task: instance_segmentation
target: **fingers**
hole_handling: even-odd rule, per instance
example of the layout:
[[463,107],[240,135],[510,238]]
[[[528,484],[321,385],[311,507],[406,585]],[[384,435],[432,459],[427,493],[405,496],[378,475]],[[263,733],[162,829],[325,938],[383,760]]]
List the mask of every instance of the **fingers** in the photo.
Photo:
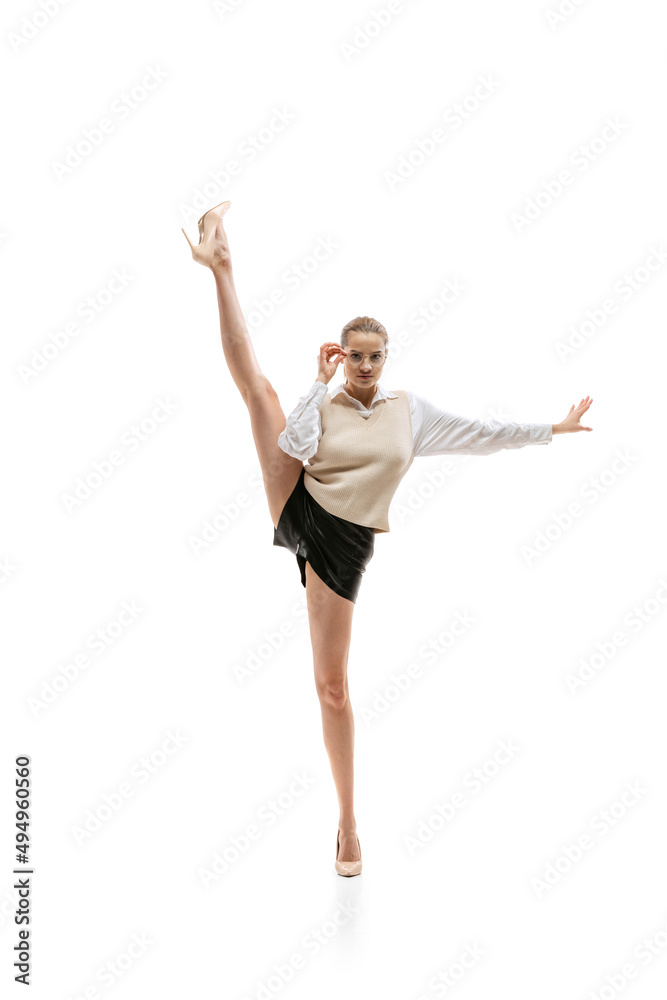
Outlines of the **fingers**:
[[334,342],[326,342],[321,346],[319,356],[319,362],[321,369],[331,376],[337,369],[339,365],[345,358],[348,355],[340,345]]
[[346,356],[346,352],[342,351],[342,349],[334,345],[325,348],[325,353],[328,360],[331,361],[336,360],[336,362],[343,360]]
[[331,342],[327,342],[320,347],[320,357],[330,360],[337,354],[342,358],[347,357],[347,352],[337,344]]
[[577,414],[582,415],[589,408],[593,401],[592,397],[588,396],[582,398],[580,402],[576,407],[573,403],[569,411],[570,413],[576,409]]
[[332,348],[333,347],[345,352],[341,345],[335,342],[325,342],[321,347],[321,352],[328,348]]

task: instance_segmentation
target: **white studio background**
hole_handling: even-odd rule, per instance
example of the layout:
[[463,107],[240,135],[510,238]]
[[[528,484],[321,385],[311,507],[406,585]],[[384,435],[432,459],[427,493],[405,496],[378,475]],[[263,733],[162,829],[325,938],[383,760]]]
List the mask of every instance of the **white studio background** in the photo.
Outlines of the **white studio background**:
[[[666,980],[664,651],[667,587],[664,517],[664,309],[667,254],[664,39],[655,2],[610,0],[330,3],[11,0],[3,6],[1,271],[3,287],[1,612],[3,617],[1,949],[3,981],[15,977],[14,760],[31,756],[31,994],[40,998],[221,997],[483,998],[510,990],[516,998],[662,997]],[[356,810],[364,867],[361,878],[341,879],[333,867],[338,806],[323,741],[300,576],[294,556],[276,547],[245,406],[223,362],[213,276],[193,261],[180,226],[194,239],[198,216],[225,198],[236,285],[262,366],[288,413],[315,378],[318,349],[356,315],[370,313],[386,325],[394,351],[382,380],[468,417],[556,423],[586,394],[592,433],[556,436],[550,445],[482,456],[417,459],[398,489],[356,603],[349,673],[356,728]]]

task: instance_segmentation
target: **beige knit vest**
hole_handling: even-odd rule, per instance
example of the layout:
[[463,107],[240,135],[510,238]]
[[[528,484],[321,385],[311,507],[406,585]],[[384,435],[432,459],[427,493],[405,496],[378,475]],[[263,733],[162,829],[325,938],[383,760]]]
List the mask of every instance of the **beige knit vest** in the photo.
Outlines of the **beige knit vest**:
[[376,533],[389,531],[388,512],[391,499],[414,458],[411,410],[406,390],[396,390],[396,398],[389,398],[376,402],[369,418],[359,414],[344,390],[332,398],[328,393],[323,399],[320,410],[322,433],[316,454],[310,458],[305,466],[304,486],[318,504],[330,513],[358,524],[374,528]]

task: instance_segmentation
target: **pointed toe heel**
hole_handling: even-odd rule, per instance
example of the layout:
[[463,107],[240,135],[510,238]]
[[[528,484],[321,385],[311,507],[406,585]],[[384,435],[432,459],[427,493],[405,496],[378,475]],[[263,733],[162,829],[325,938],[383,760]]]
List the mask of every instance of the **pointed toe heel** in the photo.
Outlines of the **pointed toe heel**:
[[[361,874],[362,870],[362,863],[361,856],[358,861],[344,862],[338,860],[339,846],[339,839],[340,827],[337,834],[335,869],[339,875],[348,877]],[[357,836],[357,842],[359,846],[360,856],[361,854],[359,838]]]
[[215,236],[217,225],[232,203],[228,200],[208,210],[198,221],[199,242],[196,246],[192,244],[184,228],[181,229],[190,247],[193,259],[199,263],[210,268],[214,264],[215,244]]

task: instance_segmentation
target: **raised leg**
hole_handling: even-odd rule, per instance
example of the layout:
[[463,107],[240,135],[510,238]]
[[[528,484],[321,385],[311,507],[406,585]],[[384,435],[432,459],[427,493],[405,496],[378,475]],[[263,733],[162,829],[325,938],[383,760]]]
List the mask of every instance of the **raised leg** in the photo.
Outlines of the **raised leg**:
[[324,740],[339,801],[340,861],[360,860],[353,803],[354,785],[353,765],[354,749],[354,719],[349,697],[347,668],[354,603],[333,592],[317,575],[310,564],[306,561],[306,596],[314,664],[316,690],[320,701]]
[[303,465],[302,461],[286,454],[277,444],[279,435],[285,427],[286,421],[277,393],[259,366],[236,292],[233,278],[231,258],[221,219],[216,230],[216,264],[211,269],[215,278],[218,300],[223,351],[232,377],[246,404],[250,415],[252,432],[259,459],[273,525],[276,527],[284,506],[299,478]]

